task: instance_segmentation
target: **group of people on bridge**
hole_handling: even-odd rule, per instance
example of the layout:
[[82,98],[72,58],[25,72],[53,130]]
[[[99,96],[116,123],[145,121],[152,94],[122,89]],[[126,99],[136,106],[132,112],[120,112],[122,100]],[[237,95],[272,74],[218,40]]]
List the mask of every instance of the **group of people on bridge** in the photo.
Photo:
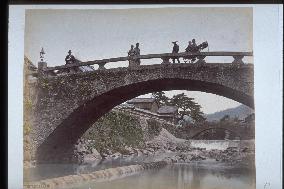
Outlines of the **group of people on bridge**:
[[[199,45],[197,45],[195,39],[192,39],[192,40],[188,42],[188,46],[186,47],[185,52],[190,53],[197,53],[204,49],[208,47],[208,45],[207,41],[204,42]],[[131,47],[129,51],[128,52],[128,57],[137,56],[141,55],[140,54],[140,52],[139,43],[136,43],[136,47],[134,49],[134,45],[131,45]],[[184,57],[184,61],[188,60],[187,59],[192,63],[196,60],[197,56],[193,55],[189,55],[189,56]],[[179,41],[175,41],[171,43],[175,44],[174,45],[172,51],[172,53],[179,53],[179,45],[176,43]],[[180,62],[179,58],[176,57],[171,59],[173,60],[173,62],[174,64],[176,59],[179,64]],[[140,60],[138,59],[137,58],[137,63],[140,64]]]
[[[208,45],[207,41],[202,43],[199,45],[197,45],[195,39],[192,39],[192,40],[188,42],[188,46],[186,47],[185,52],[190,53],[197,53],[204,49],[208,47]],[[140,54],[140,52],[139,43],[136,43],[136,46],[132,45],[131,46],[130,50],[128,52],[128,57],[139,56]],[[73,56],[71,50],[70,51],[69,49],[68,54],[65,59],[66,64],[72,64],[77,62],[76,58]],[[197,56],[195,55],[187,55],[189,56],[183,57],[184,61],[188,60],[192,63],[196,60]],[[176,43],[179,41],[175,41],[171,43],[173,43],[173,46],[172,53],[179,53],[179,45]],[[180,61],[178,57],[172,57],[172,59],[174,64],[176,59],[179,64],[180,62]],[[135,61],[139,66],[140,64],[140,59],[135,60]]]
[[[197,45],[195,39],[192,39],[192,40],[188,42],[188,46],[186,47],[185,52],[190,53],[197,53],[204,49],[208,47],[208,45],[207,41],[204,42],[199,45]],[[172,53],[179,53],[179,45],[176,43],[179,41],[175,41],[171,43],[175,44],[174,45],[172,51]],[[196,59],[198,57],[194,55],[189,55],[189,56],[184,57],[184,60],[188,59],[192,64]],[[174,64],[176,59],[178,63],[180,63],[179,59],[180,58],[176,57],[171,59],[173,60],[173,62]]]
[[[132,46],[131,44],[131,48],[128,52],[128,57],[137,56],[141,55],[140,54],[140,52],[139,43],[136,43],[135,49],[133,44]],[[136,60],[139,65],[140,63],[140,59],[139,59],[137,60]]]

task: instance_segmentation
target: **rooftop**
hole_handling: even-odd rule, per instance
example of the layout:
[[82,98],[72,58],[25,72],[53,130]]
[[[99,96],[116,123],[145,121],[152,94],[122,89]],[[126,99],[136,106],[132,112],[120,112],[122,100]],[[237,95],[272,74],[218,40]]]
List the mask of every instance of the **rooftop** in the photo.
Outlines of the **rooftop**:
[[155,102],[155,99],[153,98],[135,98],[133,99],[132,99],[126,102],[130,104],[141,103],[151,103]]
[[174,113],[179,109],[175,106],[163,106],[159,108],[157,112],[157,113],[162,114],[169,114]]

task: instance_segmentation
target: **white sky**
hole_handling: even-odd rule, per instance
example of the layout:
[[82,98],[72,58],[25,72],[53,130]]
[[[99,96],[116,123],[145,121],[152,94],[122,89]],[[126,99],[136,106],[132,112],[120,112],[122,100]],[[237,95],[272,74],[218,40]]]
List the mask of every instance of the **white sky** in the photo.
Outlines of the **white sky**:
[[[105,9],[79,10],[54,10],[48,9],[44,10],[26,10],[25,40],[25,54],[33,63],[37,64],[41,47],[45,49],[48,66],[62,65],[69,49],[71,49],[74,55],[78,58],[83,61],[124,56],[126,56],[131,44],[140,43],[141,54],[158,53],[162,53],[171,52],[172,46],[172,41],[179,41],[180,51],[185,49],[189,40],[195,38],[198,43],[208,40],[210,51],[252,51],[253,37],[252,8],[151,8],[145,9],[141,8],[139,9],[113,9],[109,10]],[[238,106],[239,103],[217,95],[200,92],[190,91],[173,91],[165,93],[170,96],[177,93],[184,92],[188,95],[195,98],[195,101],[201,105],[204,113],[211,113],[229,108]],[[205,59],[209,62],[230,62],[234,59],[230,57],[213,57],[215,58]],[[126,62],[111,64],[106,65],[107,68],[111,67],[128,66]],[[162,60],[142,60],[142,64],[147,64],[160,63]],[[247,61],[252,62],[252,59],[243,59]]]

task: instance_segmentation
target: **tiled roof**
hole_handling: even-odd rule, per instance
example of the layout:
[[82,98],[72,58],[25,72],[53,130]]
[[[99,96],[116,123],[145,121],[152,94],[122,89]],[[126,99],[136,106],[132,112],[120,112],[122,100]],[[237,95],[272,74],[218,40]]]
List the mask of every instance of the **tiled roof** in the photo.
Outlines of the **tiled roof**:
[[153,98],[136,98],[132,99],[128,101],[126,102],[130,104],[141,103],[152,103],[156,100]]
[[174,113],[179,109],[175,106],[163,106],[159,108],[157,112],[157,113],[162,114],[169,114]]

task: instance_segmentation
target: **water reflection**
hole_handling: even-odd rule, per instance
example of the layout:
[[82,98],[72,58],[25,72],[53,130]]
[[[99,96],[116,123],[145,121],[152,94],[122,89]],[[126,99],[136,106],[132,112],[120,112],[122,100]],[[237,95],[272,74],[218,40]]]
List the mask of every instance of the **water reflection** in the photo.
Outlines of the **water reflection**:
[[76,164],[41,164],[36,166],[38,167],[32,168],[24,169],[24,180],[27,181],[36,181],[44,179],[70,175],[77,174],[90,173],[96,171],[105,169],[130,165],[146,162],[158,161],[162,159],[166,156],[170,156],[173,154],[171,153],[165,153],[158,156],[153,155],[151,156],[130,156],[126,158],[122,157],[114,159],[110,159],[102,161],[96,161],[91,164],[80,165]]
[[213,166],[208,165],[208,161],[204,163],[182,164],[176,164],[170,165],[164,168],[159,170],[155,170],[147,171],[131,176],[111,181],[98,183],[90,183],[79,186],[74,187],[71,189],[90,189],[107,189],[111,188],[116,189],[128,189],[132,188],[143,189],[241,189],[255,189],[255,184],[254,171],[250,169],[246,168],[234,167],[229,167],[222,164],[213,165]]

